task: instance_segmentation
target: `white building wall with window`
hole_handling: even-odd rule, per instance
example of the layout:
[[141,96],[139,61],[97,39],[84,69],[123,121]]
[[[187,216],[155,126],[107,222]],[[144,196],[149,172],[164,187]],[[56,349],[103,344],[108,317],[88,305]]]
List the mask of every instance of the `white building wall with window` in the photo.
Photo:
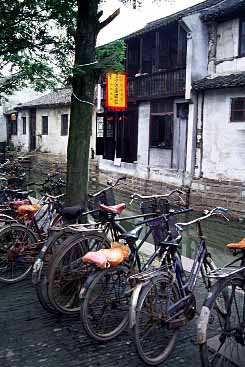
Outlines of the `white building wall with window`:
[[202,144],[203,153],[197,157],[197,164],[199,173],[204,177],[221,181],[230,180],[238,180],[245,181],[245,130],[245,121],[241,122],[237,121],[231,122],[231,113],[232,99],[244,97],[245,102],[245,89],[223,89],[217,90],[205,91],[205,97],[203,109],[203,121],[201,121],[201,115],[202,101],[199,97],[199,108],[200,112],[198,121],[200,128],[203,122],[202,132],[203,146]]
[[243,32],[245,36],[245,21],[241,21],[237,18],[217,24],[217,42],[216,51],[215,66],[213,70],[211,67],[212,60],[209,64],[209,70],[211,70],[211,76],[214,77],[221,74],[226,74],[237,73],[245,71],[245,38],[241,37]]
[[[40,108],[36,110],[36,139],[37,149],[43,152],[64,155],[66,155],[67,148],[68,136],[66,135],[61,136],[61,115],[66,114],[68,115],[68,124],[69,122],[70,109],[67,107],[62,107],[56,108]],[[47,115],[48,119],[48,133],[43,135],[42,117]]]

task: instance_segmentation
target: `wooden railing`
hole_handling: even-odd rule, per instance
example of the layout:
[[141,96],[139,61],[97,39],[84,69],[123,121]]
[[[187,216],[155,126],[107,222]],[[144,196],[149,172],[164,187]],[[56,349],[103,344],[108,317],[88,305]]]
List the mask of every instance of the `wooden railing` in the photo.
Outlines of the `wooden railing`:
[[150,75],[143,75],[136,77],[128,78],[128,96],[129,100],[141,100],[174,95],[184,95],[186,78],[186,69],[184,68],[155,73]]

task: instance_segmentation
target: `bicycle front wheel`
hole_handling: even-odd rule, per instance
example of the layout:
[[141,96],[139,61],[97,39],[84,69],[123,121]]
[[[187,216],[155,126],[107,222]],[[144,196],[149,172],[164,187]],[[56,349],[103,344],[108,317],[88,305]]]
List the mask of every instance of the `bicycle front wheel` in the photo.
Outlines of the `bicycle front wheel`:
[[119,266],[99,271],[87,290],[86,294],[81,306],[81,319],[85,330],[89,336],[98,341],[103,342],[111,340],[122,332],[126,327],[128,323],[128,313],[130,294],[130,286],[127,280],[129,273],[129,269],[124,266]]
[[144,362],[150,365],[157,365],[165,361],[173,350],[175,343],[177,334],[177,330],[170,327],[167,321],[169,318],[168,310],[170,305],[175,303],[180,299],[178,288],[176,284],[171,284],[167,278],[160,278],[159,280],[151,282],[142,289],[136,308],[136,322],[133,328],[133,333],[134,341],[138,355]]
[[245,340],[245,286],[244,279],[238,278],[224,280],[220,281],[211,290],[212,298],[210,301],[210,311],[209,322],[207,328],[207,338],[205,344],[200,345],[200,354],[202,365],[204,367],[239,367],[244,366]]

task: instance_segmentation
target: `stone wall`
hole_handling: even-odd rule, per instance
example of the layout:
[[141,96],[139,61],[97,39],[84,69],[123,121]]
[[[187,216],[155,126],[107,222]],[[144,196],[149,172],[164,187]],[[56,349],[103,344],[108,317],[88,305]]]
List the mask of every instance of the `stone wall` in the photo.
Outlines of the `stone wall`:
[[[161,182],[147,180],[128,175],[126,175],[127,179],[116,189],[123,194],[125,194],[125,198],[129,198],[130,193],[137,192],[141,194],[152,194],[165,193],[177,188],[179,188],[185,191],[185,200],[194,210],[201,211],[205,209],[211,209],[217,206],[221,206],[229,209],[231,216],[245,220],[245,182],[239,181],[220,181],[209,179],[194,179],[192,183],[191,188],[187,187],[179,187]],[[36,177],[42,176],[54,172],[58,170],[61,174],[65,176],[66,170],[66,163],[63,157],[51,154],[38,153],[32,156],[32,163],[31,176]],[[121,176],[119,173],[99,170],[97,160],[91,160],[90,165],[89,190],[93,192],[99,189],[102,185],[106,185],[108,180],[115,180]]]

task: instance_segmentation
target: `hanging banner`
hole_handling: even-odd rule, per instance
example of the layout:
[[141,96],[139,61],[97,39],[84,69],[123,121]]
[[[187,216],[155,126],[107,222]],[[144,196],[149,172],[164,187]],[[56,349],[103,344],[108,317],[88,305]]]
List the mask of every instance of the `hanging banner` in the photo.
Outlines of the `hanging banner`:
[[110,110],[118,111],[122,111],[126,109],[127,107],[127,77],[126,73],[115,73],[111,72],[113,73],[107,73],[106,76],[106,107]]

